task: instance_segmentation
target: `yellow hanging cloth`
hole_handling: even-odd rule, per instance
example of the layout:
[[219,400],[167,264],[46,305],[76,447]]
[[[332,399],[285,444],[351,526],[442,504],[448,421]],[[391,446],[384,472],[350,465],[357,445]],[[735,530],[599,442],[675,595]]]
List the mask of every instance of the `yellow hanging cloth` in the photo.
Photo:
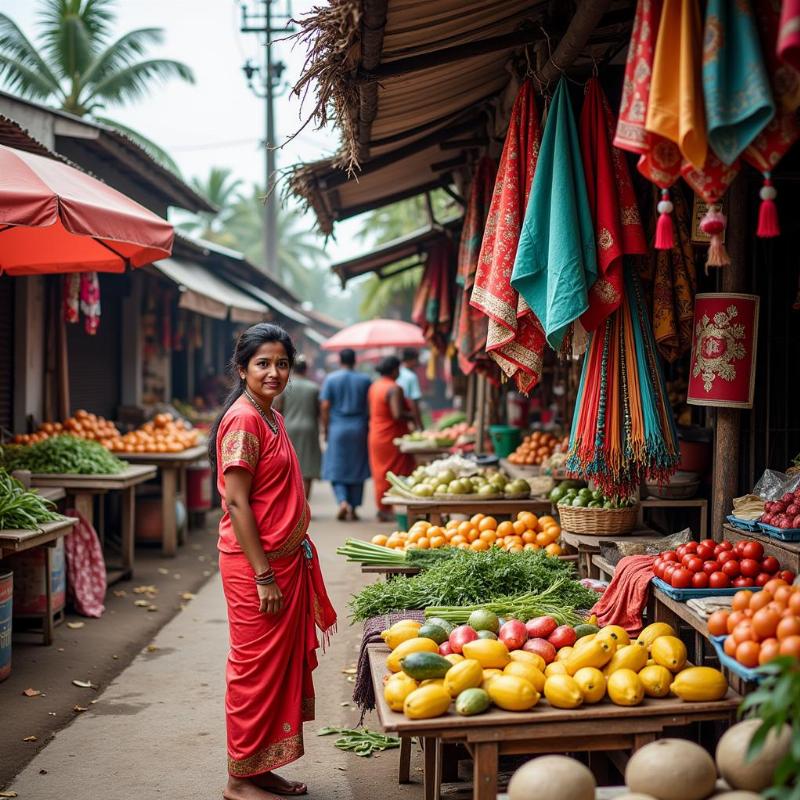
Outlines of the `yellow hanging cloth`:
[[660,20],[654,58],[650,95],[646,119],[646,129],[676,143],[685,159],[699,170],[704,166],[708,149],[702,85],[702,27],[698,0],[665,0]]

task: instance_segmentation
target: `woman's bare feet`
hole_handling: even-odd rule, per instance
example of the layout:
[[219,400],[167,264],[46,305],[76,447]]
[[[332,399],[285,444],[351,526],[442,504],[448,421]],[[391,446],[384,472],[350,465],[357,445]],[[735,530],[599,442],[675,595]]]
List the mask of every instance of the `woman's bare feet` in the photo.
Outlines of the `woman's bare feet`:
[[350,508],[350,506],[345,502],[341,502],[339,508],[337,515],[337,520],[342,521],[346,521]]
[[255,780],[262,776],[256,776],[253,778],[238,778],[229,776],[226,788],[223,792],[223,797],[226,800],[282,800],[279,796],[258,786]]
[[284,778],[273,772],[268,772],[257,776],[253,776],[252,780],[261,788],[274,792],[280,795],[291,796],[305,795],[308,791],[306,784],[296,781],[292,781]]

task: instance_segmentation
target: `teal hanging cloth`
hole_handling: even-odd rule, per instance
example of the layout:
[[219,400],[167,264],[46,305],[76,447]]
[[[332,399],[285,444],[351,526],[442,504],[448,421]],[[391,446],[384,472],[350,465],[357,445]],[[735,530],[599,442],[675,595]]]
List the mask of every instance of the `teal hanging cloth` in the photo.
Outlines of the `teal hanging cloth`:
[[550,347],[559,350],[570,327],[589,307],[588,291],[597,278],[598,272],[592,217],[588,200],[578,133],[570,101],[566,79],[561,77],[550,105],[513,269],[511,285],[522,296],[541,323]]
[[775,106],[762,54],[757,26],[749,0],[708,0],[704,29],[704,47],[702,76],[709,145],[718,158],[730,166],[774,117]]

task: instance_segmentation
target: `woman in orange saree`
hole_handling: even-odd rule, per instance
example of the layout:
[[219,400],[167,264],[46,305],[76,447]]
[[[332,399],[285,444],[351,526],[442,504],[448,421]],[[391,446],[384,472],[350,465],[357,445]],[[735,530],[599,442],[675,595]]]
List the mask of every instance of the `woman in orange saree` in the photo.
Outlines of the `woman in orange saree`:
[[231,364],[238,382],[210,435],[209,454],[216,476],[224,513],[220,522],[219,561],[230,626],[230,649],[227,665],[226,719],[228,750],[228,782],[222,796],[228,800],[273,800],[278,795],[306,794],[306,785],[281,778],[273,770],[303,756],[302,722],[314,719],[314,689],[310,672],[317,666],[316,650],[319,645],[316,628],[327,638],[337,619],[325,589],[314,544],[307,536],[309,516],[300,468],[280,414],[272,409],[272,402],[286,387],[296,351],[287,333],[277,326],[261,322],[240,334]]

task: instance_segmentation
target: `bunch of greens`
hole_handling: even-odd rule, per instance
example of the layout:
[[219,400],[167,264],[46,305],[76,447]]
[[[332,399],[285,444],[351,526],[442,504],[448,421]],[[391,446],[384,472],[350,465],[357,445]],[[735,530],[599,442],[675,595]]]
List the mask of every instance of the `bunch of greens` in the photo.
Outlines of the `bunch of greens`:
[[341,750],[350,751],[362,757],[370,757],[374,752],[400,747],[400,738],[372,732],[365,728],[361,729],[351,729],[335,727],[324,727],[318,732],[318,736],[337,734],[341,735],[335,740],[334,745]]
[[337,554],[346,557],[348,561],[360,563],[364,565],[383,566],[411,566],[425,568],[432,564],[451,557],[459,550],[455,548],[430,549],[422,550],[418,549],[405,551],[393,549],[361,540],[348,538],[344,544],[336,550]]
[[19,529],[36,529],[43,523],[53,521],[61,517],[53,511],[54,504],[43,498],[36,492],[28,490],[5,470],[0,467],[0,530]]
[[398,576],[391,580],[366,586],[352,598],[350,605],[354,621],[362,621],[371,617],[405,609],[424,609],[431,606],[442,607],[469,606],[490,603],[499,599],[528,594],[541,594],[552,587],[553,591],[548,594],[548,604],[562,608],[566,615],[577,609],[588,609],[596,602],[597,596],[574,580],[572,564],[546,555],[541,551],[528,551],[509,553],[496,548],[482,552],[454,551],[452,556],[431,565],[419,575],[408,577]]
[[765,676],[758,689],[747,696],[740,707],[740,713],[761,717],[762,724],[755,732],[749,746],[748,758],[755,758],[764,746],[771,730],[779,734],[785,724],[791,725],[792,733],[792,746],[776,768],[773,779],[773,786],[761,794],[770,800],[800,800],[800,666],[795,658],[783,655],[761,667],[758,671]]
[[0,463],[10,471],[22,469],[37,473],[62,474],[115,474],[121,472],[126,466],[125,462],[115,457],[102,445],[94,441],[81,439],[70,435],[52,437],[28,446],[7,446],[2,452]]

